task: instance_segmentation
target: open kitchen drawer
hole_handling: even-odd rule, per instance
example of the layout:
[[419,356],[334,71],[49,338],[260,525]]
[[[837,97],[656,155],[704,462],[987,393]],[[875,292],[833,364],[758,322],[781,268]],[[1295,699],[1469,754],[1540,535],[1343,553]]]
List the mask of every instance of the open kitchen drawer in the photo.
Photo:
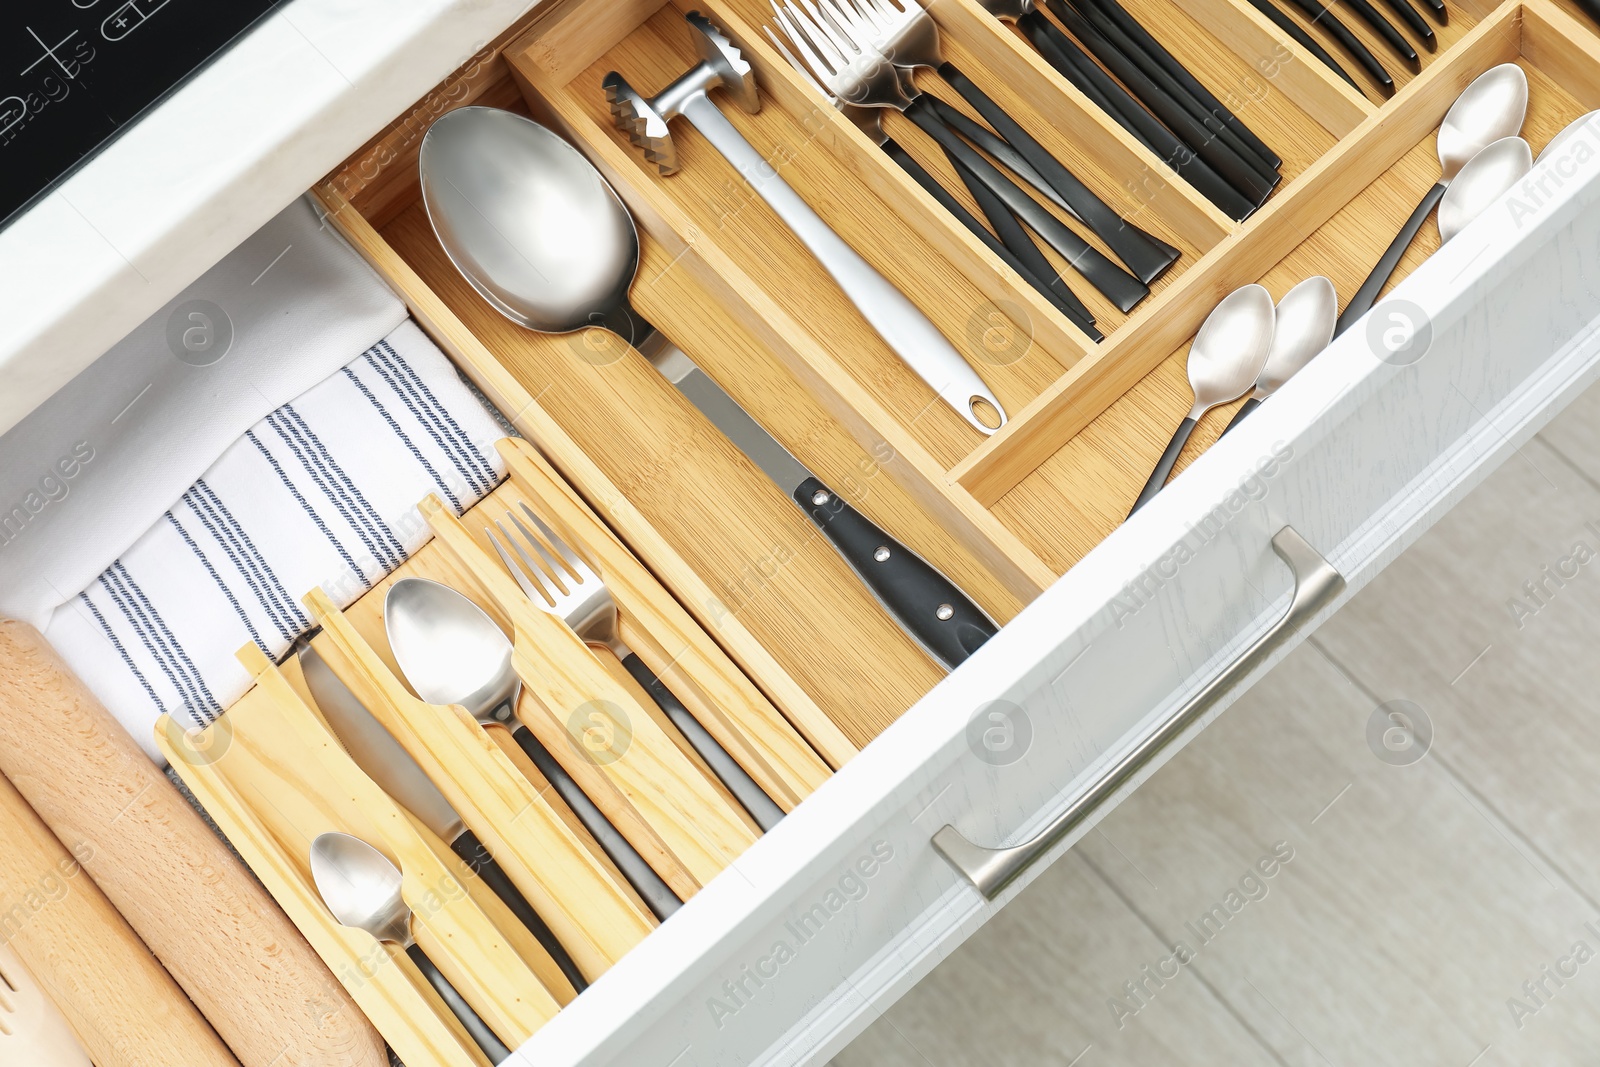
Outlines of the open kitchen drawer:
[[[951,56],[1104,199],[1180,250],[1180,261],[1126,317],[1084,290],[1107,337],[1095,342],[949,218],[854,126],[815,97],[765,40],[758,0],[552,0],[353,157],[316,190],[333,223],[408,302],[414,316],[836,773],[791,778],[790,813],[571,1002],[531,1027],[527,1062],[751,1064],[824,1060],[1046,865],[1261,670],[1369,578],[1592,377],[1600,352],[1588,329],[1600,306],[1600,127],[1580,135],[1439,254],[1431,225],[1400,266],[1404,284],[1225,441],[1216,440],[1233,407],[1212,412],[1184,454],[1182,476],[1129,522],[1122,518],[1189,400],[1182,367],[1190,337],[1223,294],[1257,280],[1278,296],[1310,273],[1324,273],[1348,297],[1436,173],[1432,132],[1459,90],[1490,65],[1514,60],[1530,77],[1527,137],[1535,149],[1600,101],[1600,37],[1551,0],[1455,5],[1439,51],[1381,107],[1336,80],[1243,2],[1139,0],[1129,10],[1173,21],[1163,39],[1284,156],[1284,184],[1243,224],[1226,218],[1105,117],[972,0],[930,4]],[[434,237],[416,187],[417,144],[433,117],[469,102],[528,112],[563,132],[607,175],[637,218],[644,250],[633,303],[826,482],[967,589],[1005,628],[948,677],[894,624],[800,515],[638,355],[600,333],[540,336],[503,320],[456,273]],[[600,79],[613,68],[648,95],[686,69],[695,55],[682,14],[697,7],[727,31],[755,69],[765,106],[756,114],[722,110],[835,229],[909,295],[975,366],[1012,413],[999,434],[978,436],[895,359],[769,211],[690,128],[673,128],[683,171],[665,178],[611,124]],[[998,859],[969,849],[1026,842],[1057,823],[1036,848]],[[1166,743],[1133,766],[1124,759],[1154,736]]]

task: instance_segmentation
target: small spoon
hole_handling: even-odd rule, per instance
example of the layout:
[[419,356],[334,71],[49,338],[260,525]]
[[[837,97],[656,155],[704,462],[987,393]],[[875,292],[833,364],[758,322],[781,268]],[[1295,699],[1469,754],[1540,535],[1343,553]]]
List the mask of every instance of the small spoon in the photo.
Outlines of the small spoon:
[[1591,120],[1600,115],[1600,111],[1592,111],[1587,113],[1570,123],[1554,136],[1539,153],[1535,161],[1537,163],[1551,157],[1569,142],[1578,134],[1585,130]]
[[1437,220],[1442,244],[1450,240],[1475,218],[1530,172],[1534,163],[1530,147],[1520,136],[1510,136],[1494,142],[1483,149],[1464,166],[1440,203]]
[[399,944],[489,1059],[497,1064],[511,1057],[511,1051],[493,1032],[416,943],[411,930],[412,911],[402,898],[403,874],[386,856],[358,837],[333,831],[319,835],[312,843],[310,861],[313,878],[326,906],[341,925],[367,932],[379,941]]
[[429,703],[462,705],[480,724],[500,724],[510,728],[514,739],[654,912],[662,920],[682,905],[675,894],[516,715],[522,684],[513,667],[513,645],[493,619],[468,598],[448,586],[426,579],[405,577],[391,586],[383,604],[386,632],[400,670],[417,695]]
[[1451,105],[1436,135],[1441,178],[1425,195],[1338,319],[1335,335],[1341,334],[1371,308],[1421,227],[1463,167],[1488,144],[1519,132],[1526,114],[1528,91],[1526,74],[1515,63],[1504,63],[1490,69],[1471,82]]
[[1195,399],[1191,410],[1180,425],[1129,513],[1130,517],[1156,495],[1164,485],[1178,457],[1200,419],[1209,409],[1237,398],[1252,386],[1266,361],[1274,334],[1275,312],[1270,292],[1256,283],[1239,288],[1222,300],[1202,324],[1190,349],[1187,364],[1188,375]]
[[1252,395],[1240,408],[1223,432],[1224,436],[1328,345],[1332,338],[1337,315],[1337,296],[1332,282],[1324,276],[1317,275],[1304,280],[1289,291],[1276,305],[1274,334],[1266,361],[1257,377]]

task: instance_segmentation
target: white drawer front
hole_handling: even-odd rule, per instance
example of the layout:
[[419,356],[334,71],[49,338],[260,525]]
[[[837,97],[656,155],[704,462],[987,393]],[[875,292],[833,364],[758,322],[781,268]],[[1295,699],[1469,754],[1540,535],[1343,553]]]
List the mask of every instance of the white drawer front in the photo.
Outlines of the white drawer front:
[[[1241,429],[1213,448],[1138,517],[1105,542],[521,1050],[529,1063],[801,1064],[829,1057],[1088,829],[1108,805],[1086,820],[990,903],[934,850],[929,838],[948,822],[973,842],[996,846],[1025,841],[1095,783],[1102,771],[1165,719],[1284,614],[1292,582],[1269,540],[1288,523],[1345,576],[1347,598],[1592,379],[1600,365],[1600,154],[1592,153],[1575,174],[1517,190],[1416,273],[1373,313],[1387,327],[1400,299],[1426,311],[1433,339],[1421,359],[1377,358],[1361,325],[1349,332]],[[1159,757],[1113,799],[1119,799],[1163,762]]]

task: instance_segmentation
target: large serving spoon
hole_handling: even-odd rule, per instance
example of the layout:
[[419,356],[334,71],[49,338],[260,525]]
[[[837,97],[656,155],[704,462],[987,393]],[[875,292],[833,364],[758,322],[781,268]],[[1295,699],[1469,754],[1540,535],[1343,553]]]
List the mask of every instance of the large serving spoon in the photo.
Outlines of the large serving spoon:
[[1519,136],[1510,136],[1494,142],[1483,149],[1464,166],[1439,204],[1438,223],[1442,243],[1449,241],[1474,219],[1529,173],[1533,165],[1531,147]]
[[1468,161],[1491,142],[1519,133],[1526,113],[1528,90],[1526,75],[1515,63],[1504,63],[1484,72],[1466,87],[1451,106],[1438,130],[1437,147],[1441,170],[1440,180],[1427,192],[1339,318],[1335,332],[1337,336],[1370,310],[1419,230]]
[[311,845],[310,864],[315,884],[329,910],[341,925],[365,931],[379,941],[399,944],[487,1057],[496,1065],[510,1057],[511,1051],[493,1032],[417,944],[411,929],[412,911],[402,897],[403,875],[393,862],[362,839],[343,833],[331,832],[320,834]]
[[468,598],[448,586],[427,579],[406,578],[394,583],[384,599],[385,629],[401,673],[419,697],[433,704],[459,704],[482,725],[500,724],[511,730],[513,738],[658,917],[664,919],[681,905],[676,895],[525,725],[516,713],[522,685],[513,665],[513,645],[493,619]]
[[1315,275],[1296,285],[1276,304],[1274,332],[1266,361],[1257,376],[1252,394],[1239,409],[1223,432],[1224,436],[1328,345],[1332,338],[1338,312],[1336,292],[1332,282],[1324,276]]
[[[464,107],[445,114],[430,127],[418,155],[423,197],[434,230],[453,265],[488,302],[514,323],[542,333],[566,333],[601,326],[642,348],[655,329],[630,306],[629,295],[640,261],[640,240],[631,215],[607,181],[583,155],[554,132],[522,116],[488,107]],[[998,630],[976,603],[943,574],[847,503],[799,462],[682,352],[663,344],[645,349],[650,362],[799,506],[900,624],[942,663],[954,668]]]
[[1193,406],[1173,436],[1130,512],[1130,516],[1153,498],[1165,484],[1178,457],[1201,417],[1212,408],[1238,398],[1252,386],[1267,359],[1275,329],[1275,310],[1269,291],[1256,283],[1235,290],[1222,300],[1206,319],[1195,338],[1188,355],[1187,370],[1194,397]]

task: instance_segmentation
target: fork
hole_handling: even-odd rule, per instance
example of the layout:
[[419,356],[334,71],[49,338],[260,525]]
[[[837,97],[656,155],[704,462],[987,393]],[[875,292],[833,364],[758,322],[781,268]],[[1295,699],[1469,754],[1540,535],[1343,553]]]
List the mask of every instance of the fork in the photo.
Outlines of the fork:
[[1009,179],[945,125],[929,97],[900,77],[899,70],[871,45],[872,27],[859,19],[833,19],[808,0],[771,0],[778,24],[813,79],[822,84],[831,96],[857,106],[898,109],[910,119],[1071,264],[1088,281],[1125,313],[1149,294],[1148,286],[1090,245]]
[[916,0],[816,0],[839,23],[849,23],[857,40],[867,38],[874,50],[896,66],[908,70],[931,69],[958,92],[1068,205],[1070,211],[1098,235],[1141,281],[1149,283],[1164,274],[1179,257],[1179,250],[1157,239],[1123,218],[1089,189],[1002,108],[943,55],[938,26]]
[[[521,537],[514,536],[500,520],[493,522],[510,551],[488,526],[484,530],[506,568],[533,605],[563,620],[586,643],[608,649],[647,692],[700,757],[764,831],[772,829],[784,813],[621,638],[617,605],[605,582],[523,501],[519,510],[538,531],[539,537],[509,508],[505,518]],[[534,551],[531,557],[524,544]]]
[[968,180],[958,161],[949,157],[995,230],[993,234],[900,145],[882,130],[881,109],[858,106],[837,98],[816,80],[808,68],[768,26],[766,35],[799,75],[815,90],[855,124],[963,226],[1095,341],[1104,340],[1091,314],[1026,235],[1013,215],[1000,203],[995,211],[982,204],[983,185],[975,178]]

